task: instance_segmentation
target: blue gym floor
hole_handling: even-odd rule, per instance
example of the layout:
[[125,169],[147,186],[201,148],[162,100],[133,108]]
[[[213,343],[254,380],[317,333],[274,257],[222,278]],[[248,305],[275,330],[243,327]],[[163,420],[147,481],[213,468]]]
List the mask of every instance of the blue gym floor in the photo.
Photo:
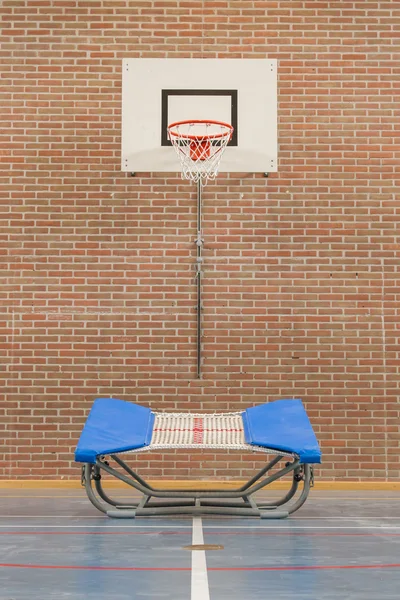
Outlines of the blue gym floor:
[[[270,598],[274,600],[400,600],[400,504],[397,492],[320,492],[313,489],[305,506],[284,522],[234,518],[152,518],[125,521],[109,519],[96,511],[87,500],[84,490],[3,490],[0,494],[0,600],[88,600],[166,599],[177,600],[265,600]],[[192,543],[218,546],[207,550],[187,549]],[[122,489],[118,497],[128,497]]]

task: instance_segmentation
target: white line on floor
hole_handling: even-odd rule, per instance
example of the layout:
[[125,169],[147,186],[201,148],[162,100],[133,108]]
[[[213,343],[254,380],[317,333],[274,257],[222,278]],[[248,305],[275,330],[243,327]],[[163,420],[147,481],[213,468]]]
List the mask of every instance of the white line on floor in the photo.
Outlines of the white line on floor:
[[[355,521],[396,520],[400,521],[400,515],[396,516],[379,516],[381,515],[371,516],[356,515],[352,516],[327,516],[305,517],[295,517],[295,521],[312,521],[317,520],[332,521],[336,520],[345,521]],[[69,515],[8,515],[6,520],[13,519],[72,519],[76,521],[79,520],[98,519],[102,517],[91,515],[83,516]],[[223,518],[224,522],[229,519]],[[2,519],[0,516],[0,522]]]
[[[205,550],[194,550],[192,553],[191,589],[191,600],[210,600],[208,580]],[[192,545],[203,545],[204,541],[201,517],[194,516],[193,518],[193,522]]]
[[[276,530],[280,531],[284,530],[289,532],[293,530],[337,530],[400,530],[400,525],[362,526],[364,525],[354,526],[300,526],[290,525],[286,527],[282,525],[276,526],[258,526],[212,525],[204,525],[203,529],[232,530],[240,529],[255,530]],[[0,525],[0,529],[58,529],[100,529],[104,530],[113,529],[165,529],[174,531],[178,529],[192,529],[192,525],[176,525],[172,523],[171,525],[105,525],[26,525]]]

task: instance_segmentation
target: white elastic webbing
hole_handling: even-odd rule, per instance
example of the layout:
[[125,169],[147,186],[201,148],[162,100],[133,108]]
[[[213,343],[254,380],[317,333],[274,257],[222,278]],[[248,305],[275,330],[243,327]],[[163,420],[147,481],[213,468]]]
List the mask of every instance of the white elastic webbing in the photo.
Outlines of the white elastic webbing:
[[240,450],[250,452],[260,452],[268,454],[293,457],[297,454],[249,444],[245,442],[242,416],[243,412],[227,413],[160,413],[154,412],[155,418],[152,436],[150,445],[132,450],[126,453],[143,452],[155,450],[181,449],[185,448],[192,449]]
[[200,445],[205,446],[242,447],[245,443],[242,417],[240,413],[229,413],[221,415],[205,414],[202,415],[178,413],[160,413],[155,415],[155,420],[151,444],[153,447],[160,446],[187,446],[195,447]]

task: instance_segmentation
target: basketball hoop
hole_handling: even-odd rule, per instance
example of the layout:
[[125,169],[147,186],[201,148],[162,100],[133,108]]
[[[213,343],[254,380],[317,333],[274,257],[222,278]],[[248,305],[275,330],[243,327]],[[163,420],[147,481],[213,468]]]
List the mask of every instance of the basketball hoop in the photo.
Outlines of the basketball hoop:
[[233,134],[233,126],[222,122],[206,120],[187,120],[173,123],[168,126],[168,136],[173,146],[180,161],[182,169],[182,178],[191,180],[195,182],[201,181],[205,183],[208,179],[215,179],[219,166],[222,155]]

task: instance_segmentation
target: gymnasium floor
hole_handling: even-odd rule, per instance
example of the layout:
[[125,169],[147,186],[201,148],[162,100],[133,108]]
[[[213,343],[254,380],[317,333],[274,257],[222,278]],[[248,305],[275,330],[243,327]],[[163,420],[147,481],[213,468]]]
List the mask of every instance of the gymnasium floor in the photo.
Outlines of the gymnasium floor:
[[[400,596],[400,505],[398,492],[338,492],[313,490],[305,506],[285,521],[264,521],[236,518],[150,518],[133,521],[111,520],[97,512],[86,498],[84,490],[34,490],[0,489],[0,600],[7,600],[84,600],[170,599],[175,600],[264,600],[268,599],[297,600],[398,600]],[[192,544],[212,546],[204,551],[187,549]]]

